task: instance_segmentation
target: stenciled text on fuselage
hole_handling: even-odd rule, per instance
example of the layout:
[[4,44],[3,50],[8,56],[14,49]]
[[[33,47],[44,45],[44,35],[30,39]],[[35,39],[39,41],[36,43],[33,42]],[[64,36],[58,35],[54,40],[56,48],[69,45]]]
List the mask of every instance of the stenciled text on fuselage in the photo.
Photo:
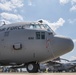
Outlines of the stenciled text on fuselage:
[[14,26],[5,28],[1,28],[0,31],[7,31],[14,30],[25,29],[24,26],[25,28],[24,24],[23,26]]

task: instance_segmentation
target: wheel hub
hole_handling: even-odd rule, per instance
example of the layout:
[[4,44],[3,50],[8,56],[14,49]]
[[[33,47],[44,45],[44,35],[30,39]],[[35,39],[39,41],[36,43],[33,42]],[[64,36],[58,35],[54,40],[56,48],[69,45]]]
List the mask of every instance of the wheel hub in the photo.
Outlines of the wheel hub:
[[29,63],[28,68],[30,71],[33,70],[33,66],[34,65],[30,64]]

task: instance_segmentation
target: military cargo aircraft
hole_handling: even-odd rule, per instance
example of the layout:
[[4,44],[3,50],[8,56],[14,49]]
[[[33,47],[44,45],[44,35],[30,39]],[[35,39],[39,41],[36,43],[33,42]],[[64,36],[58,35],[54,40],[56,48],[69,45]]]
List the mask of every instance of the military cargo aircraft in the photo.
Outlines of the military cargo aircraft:
[[55,59],[56,58],[72,50],[74,46],[73,42],[70,38],[58,35],[47,25],[49,24],[44,23],[43,20],[38,20],[40,21],[32,22],[21,22],[9,24],[5,24],[1,26],[0,27],[0,64],[1,66],[8,65],[8,66],[12,65],[14,67],[12,68],[26,67],[28,72],[38,72],[39,66],[40,63]]

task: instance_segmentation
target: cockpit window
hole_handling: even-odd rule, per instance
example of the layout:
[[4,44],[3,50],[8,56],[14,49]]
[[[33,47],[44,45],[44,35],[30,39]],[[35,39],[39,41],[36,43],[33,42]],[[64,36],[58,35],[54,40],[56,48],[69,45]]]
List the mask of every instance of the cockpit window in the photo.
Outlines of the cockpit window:
[[34,29],[40,29],[47,30],[47,31],[52,33],[55,34],[53,30],[46,24],[39,24],[33,23],[35,24],[31,24],[25,25],[25,28]]
[[47,24],[43,24],[44,29],[48,30],[46,31],[51,31],[51,29]]
[[36,32],[36,39],[45,39],[45,32]]
[[42,27],[48,31],[49,32],[50,32],[55,35],[55,32],[50,28],[52,27],[50,27],[46,24],[42,24]]
[[40,39],[40,32],[36,32],[36,39]]
[[45,39],[45,32],[41,32],[41,39]]
[[40,29],[41,28],[40,25],[36,24],[35,26],[35,24],[31,24],[29,27],[31,28],[29,29]]
[[24,28],[36,29],[44,29],[50,31],[50,27],[46,24],[29,24],[24,26],[26,27]]

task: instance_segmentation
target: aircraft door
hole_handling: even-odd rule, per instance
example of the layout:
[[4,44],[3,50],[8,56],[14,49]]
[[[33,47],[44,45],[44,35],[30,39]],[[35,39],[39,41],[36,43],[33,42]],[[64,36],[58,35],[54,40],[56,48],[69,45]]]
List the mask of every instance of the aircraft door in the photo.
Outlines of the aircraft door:
[[50,48],[50,44],[52,37],[52,33],[48,32],[47,31],[46,40],[46,48]]
[[51,43],[53,39],[53,33],[49,32],[47,32],[46,41],[46,48],[48,52],[48,54],[52,59],[54,57],[52,48],[52,44]]

